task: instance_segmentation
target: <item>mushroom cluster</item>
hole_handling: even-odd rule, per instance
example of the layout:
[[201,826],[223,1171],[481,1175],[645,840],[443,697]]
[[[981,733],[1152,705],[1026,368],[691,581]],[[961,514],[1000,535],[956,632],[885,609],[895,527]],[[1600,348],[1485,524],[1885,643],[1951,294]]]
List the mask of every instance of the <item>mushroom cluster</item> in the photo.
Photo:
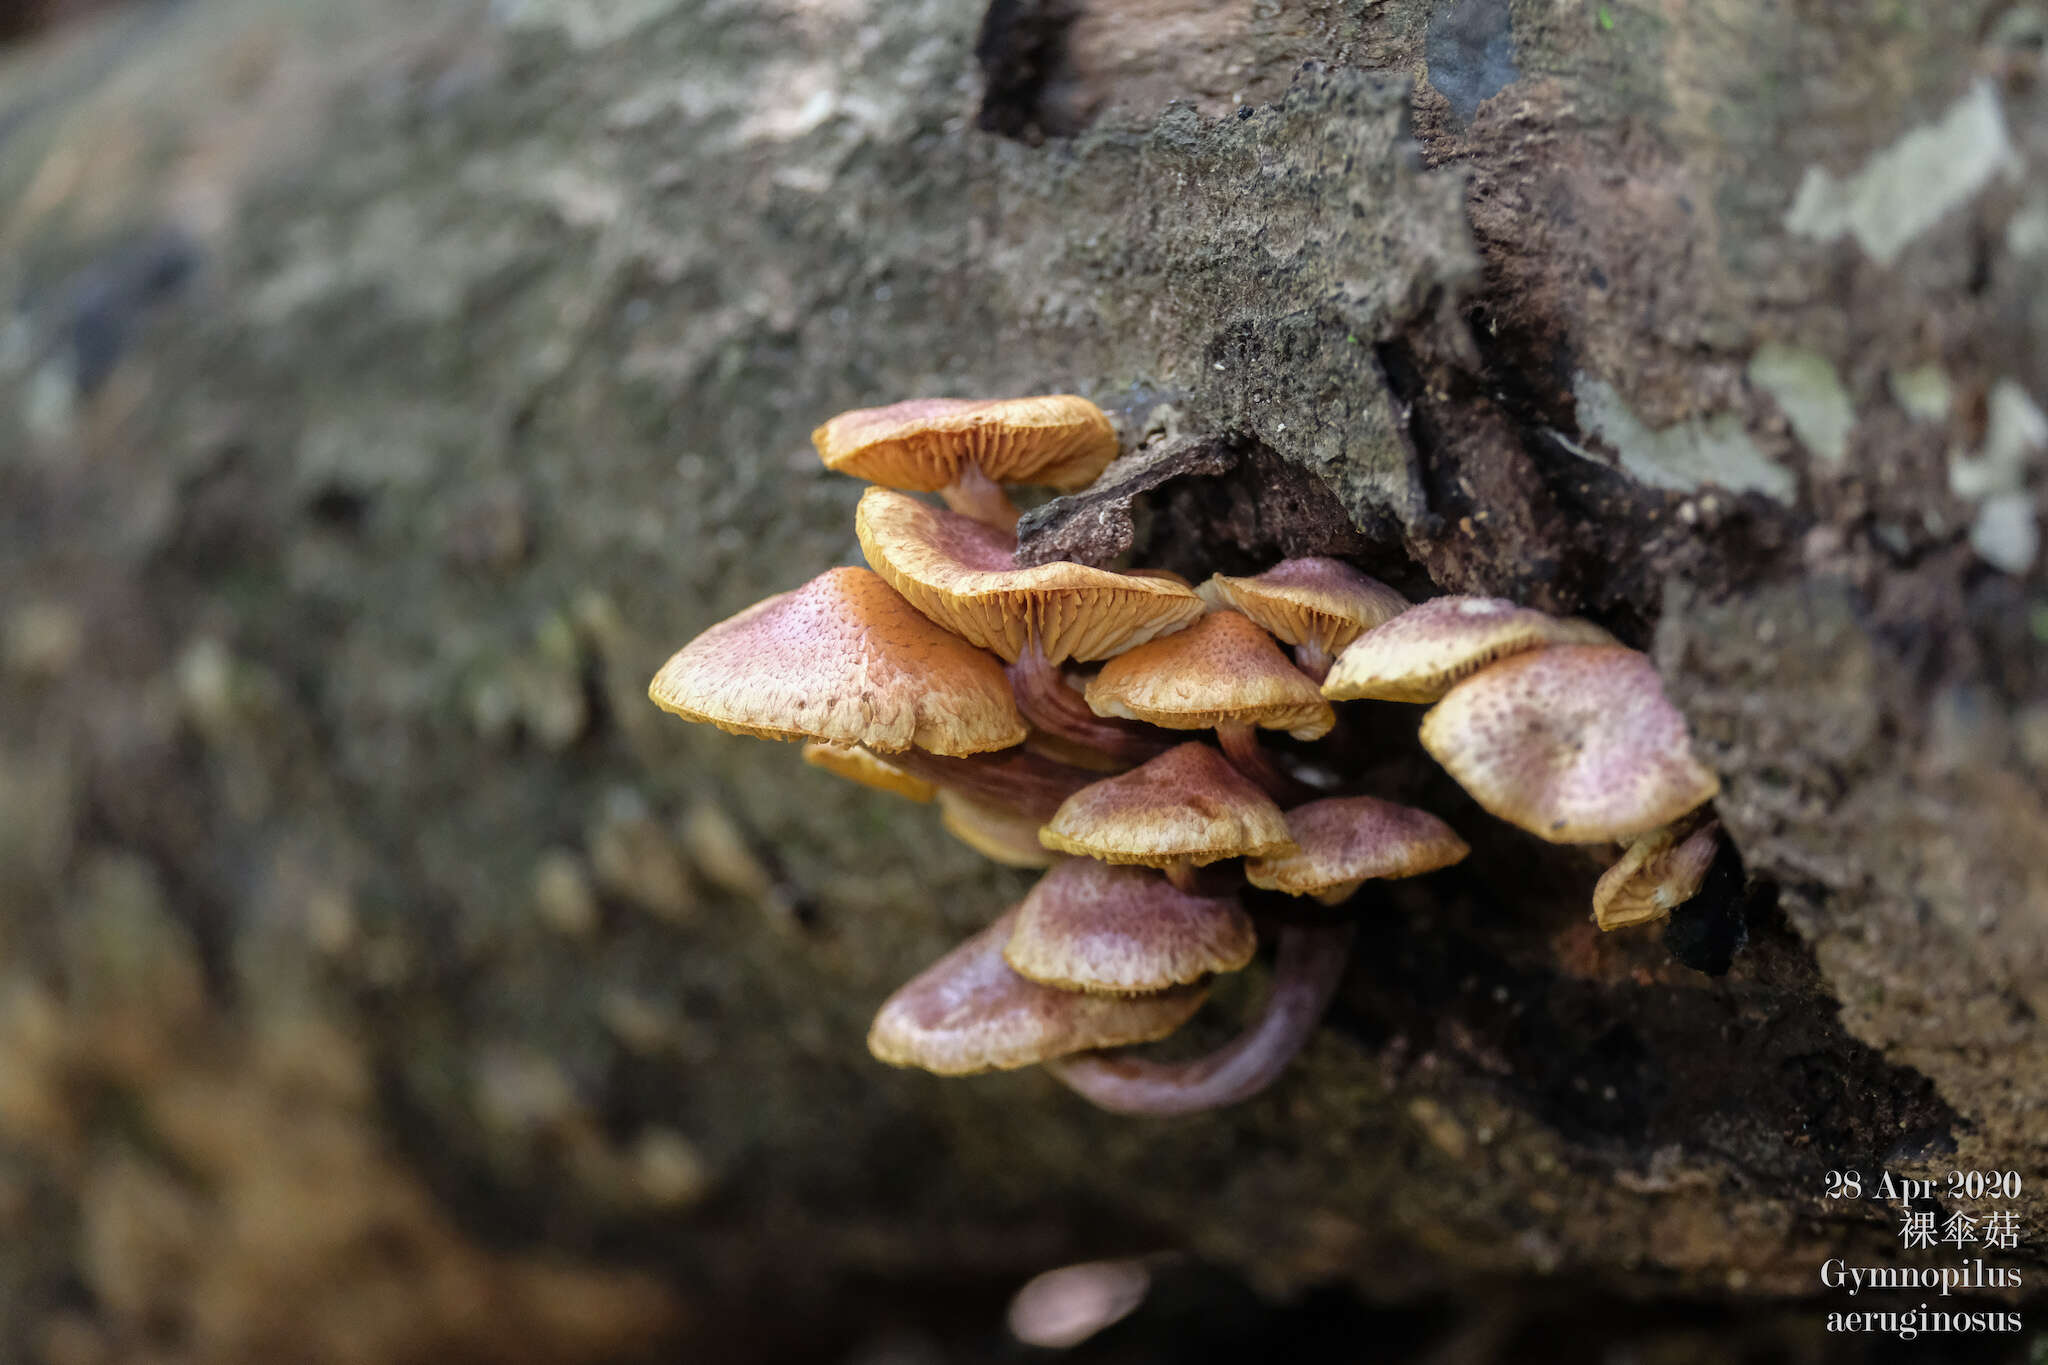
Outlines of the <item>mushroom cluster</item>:
[[[1165,1063],[1114,1051],[1172,1034],[1201,1007],[1211,978],[1251,962],[1259,934],[1223,864],[1237,862],[1251,885],[1338,907],[1367,880],[1418,876],[1462,860],[1468,846],[1436,816],[1371,795],[1326,795],[1282,767],[1256,736],[1264,728],[1314,742],[1339,722],[1331,701],[1366,696],[1437,703],[1422,727],[1427,749],[1488,810],[1554,842],[1630,841],[1595,897],[1603,927],[1651,920],[1688,895],[1713,857],[1713,827],[1683,823],[1716,792],[1646,659],[1586,622],[1561,621],[1495,599],[1439,598],[1418,606],[1336,559],[1293,558],[1253,577],[1215,576],[1198,588],[1165,570],[1111,571],[1065,561],[1019,568],[1009,483],[1082,488],[1118,453],[1113,427],[1091,402],[1066,395],[984,402],[920,400],[840,415],[813,434],[825,465],[869,480],[854,526],[869,568],[836,568],[712,627],[673,655],[649,688],[664,709],[741,734],[806,741],[805,760],[882,791],[939,804],[946,830],[999,863],[1047,870],[1027,896],[890,997],[873,1022],[868,1047],[881,1060],[950,1076],[1041,1064],[1088,1100],[1121,1113],[1184,1113],[1236,1102],[1269,1085],[1313,1031],[1340,978],[1354,930],[1342,912],[1307,910],[1278,925],[1273,984],[1258,1014],[1230,1044],[1192,1061]],[[908,494],[939,492],[945,509]],[[1084,680],[1071,665],[1101,662]]]
[[1667,701],[1652,662],[1590,622],[1555,618],[1495,597],[1445,596],[1420,604],[1359,638],[1335,661],[1322,690],[1328,698],[1434,703],[1420,727],[1423,746],[1486,811],[1551,843],[1624,845],[1625,852],[1594,889],[1594,918],[1603,931],[1654,921],[1696,894],[1718,851],[1718,824],[1698,814],[1719,792],[1718,778],[1693,756],[1683,716]]

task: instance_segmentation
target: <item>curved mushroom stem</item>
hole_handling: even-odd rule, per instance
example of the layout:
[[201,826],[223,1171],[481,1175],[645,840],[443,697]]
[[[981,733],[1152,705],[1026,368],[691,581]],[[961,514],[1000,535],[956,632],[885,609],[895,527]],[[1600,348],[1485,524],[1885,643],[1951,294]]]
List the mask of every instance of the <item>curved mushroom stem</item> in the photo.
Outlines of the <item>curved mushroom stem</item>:
[[1195,869],[1187,859],[1180,859],[1167,864],[1162,870],[1170,883],[1178,890],[1192,894],[1197,893],[1197,883]]
[[1305,674],[1319,684],[1325,681],[1334,663],[1334,656],[1327,652],[1319,645],[1313,642],[1306,642],[1295,646],[1293,651],[1297,667]]
[[1216,731],[1222,748],[1234,767],[1247,778],[1256,783],[1283,807],[1299,804],[1320,795],[1275,766],[1261,746],[1252,725],[1232,722],[1217,726]]
[[1100,717],[1091,710],[1079,691],[1069,685],[1060,669],[1048,661],[1038,641],[1033,638],[1015,662],[1005,666],[1020,711],[1028,722],[1038,729],[1092,748],[1114,759],[1135,763],[1157,756],[1173,745],[1154,731],[1119,720]]
[[940,497],[951,510],[992,526],[1004,533],[1014,535],[1020,513],[1003,488],[988,477],[976,464],[963,464],[954,482],[939,490]]
[[968,757],[946,757],[913,748],[886,755],[886,761],[904,771],[973,799],[1046,821],[1072,793],[1100,779],[1102,774],[1062,764],[1021,748]]
[[1351,923],[1335,925],[1289,925],[1281,930],[1271,992],[1258,1019],[1233,1041],[1205,1057],[1185,1063],[1164,1063],[1123,1057],[1114,1053],[1088,1053],[1049,1061],[1043,1065],[1062,1082],[1100,1108],[1123,1114],[1172,1115],[1193,1113],[1237,1103],[1263,1090],[1284,1070],[1316,1028],[1342,976],[1354,932]]

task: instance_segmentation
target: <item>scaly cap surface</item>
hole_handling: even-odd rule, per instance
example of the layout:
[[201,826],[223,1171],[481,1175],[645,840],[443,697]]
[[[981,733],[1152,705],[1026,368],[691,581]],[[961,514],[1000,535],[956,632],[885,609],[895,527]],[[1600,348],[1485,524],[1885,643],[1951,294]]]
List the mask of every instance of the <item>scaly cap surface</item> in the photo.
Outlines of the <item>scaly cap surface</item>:
[[1244,871],[1252,885],[1293,895],[1310,895],[1335,901],[1349,896],[1365,880],[1418,876],[1461,861],[1470,851],[1466,843],[1440,819],[1425,811],[1368,795],[1313,801],[1286,812],[1287,829],[1299,848],[1295,853],[1249,861]]
[[1118,439],[1104,412],[1090,401],[1071,394],[996,400],[916,399],[839,414],[813,432],[812,441],[827,468],[892,488],[933,492],[954,482],[964,465],[975,465],[996,484],[1045,484],[1067,492],[1090,484],[1117,455]]
[[1265,631],[1237,611],[1214,611],[1184,630],[1133,648],[1110,659],[1085,688],[1086,701],[1098,715],[1123,717],[1175,729],[1201,729],[1236,723],[1283,730],[1304,741],[1320,738],[1334,726],[1334,711],[1315,685],[1284,654]]
[[1250,578],[1214,575],[1196,591],[1213,606],[1237,610],[1288,645],[1315,647],[1333,657],[1364,632],[1382,624],[1409,608],[1410,603],[1395,590],[1336,559],[1311,556],[1288,559]]
[[1243,776],[1217,751],[1197,742],[1178,746],[1126,773],[1091,784],[1067,798],[1038,836],[1046,847],[1106,862],[1164,867],[1176,864],[1201,865],[1237,856],[1269,856],[1293,848],[1284,816],[1264,791]]
[[1019,1068],[1071,1053],[1152,1041],[1174,1032],[1201,1006],[1207,987],[1185,986],[1140,996],[1113,996],[1064,991],[1027,980],[1009,967],[1003,956],[1017,914],[1015,907],[892,994],[877,1014],[866,1041],[872,1056],[895,1066],[917,1067],[946,1076]]
[[736,733],[779,739],[809,738],[891,752],[913,747],[956,757],[1020,744],[1028,732],[997,660],[940,629],[865,568],[836,568],[789,592],[771,597],[706,630],[670,658],[649,686],[649,697],[668,711]]
[[1256,950],[1256,936],[1250,918],[1234,900],[1197,895],[1177,889],[1159,873],[1135,867],[1114,867],[1088,859],[1073,859],[1049,871],[1019,905],[1005,957],[1013,969],[1034,981],[1068,990],[1115,993],[1151,992],[1198,981],[1211,973],[1242,970]]
[[1014,539],[974,519],[933,507],[886,488],[871,488],[863,495],[856,514],[856,531],[870,566],[929,619],[957,635],[1014,662],[1034,638],[1050,661],[1103,658],[1193,622],[1206,609],[1201,599],[1183,583],[1159,574],[1126,575],[1061,561],[1023,569],[1014,566]]
[[1558,618],[1496,597],[1448,596],[1428,600],[1363,633],[1341,653],[1323,684],[1322,694],[1332,700],[1375,699],[1422,703],[1439,701],[1456,682],[1502,657],[1554,645],[1616,644],[1611,635],[1592,623],[1572,618]]
[[1627,838],[1672,821],[1718,794],[1718,779],[1693,757],[1684,719],[1665,697],[1656,670],[1647,656],[1622,646],[1550,647],[1503,660],[1459,683],[1426,715],[1419,734],[1427,750],[1489,812],[1553,843],[1583,843]]

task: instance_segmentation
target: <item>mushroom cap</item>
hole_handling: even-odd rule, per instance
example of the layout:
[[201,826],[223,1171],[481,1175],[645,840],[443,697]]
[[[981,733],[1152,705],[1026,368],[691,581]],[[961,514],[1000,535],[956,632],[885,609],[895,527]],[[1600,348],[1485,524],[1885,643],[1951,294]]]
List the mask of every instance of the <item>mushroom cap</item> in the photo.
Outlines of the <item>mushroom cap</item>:
[[812,441],[827,468],[892,488],[933,492],[954,482],[965,465],[974,465],[997,484],[1045,484],[1067,492],[1089,485],[1117,455],[1119,439],[1104,412],[1092,402],[1071,394],[996,400],[916,399],[839,414],[813,432]]
[[1236,723],[1286,730],[1296,738],[1314,741],[1334,726],[1335,713],[1316,686],[1284,655],[1268,633],[1239,612],[1219,609],[1182,631],[1138,646],[1111,658],[1085,688],[1086,701],[1098,715],[1129,718],[1173,729],[1201,729]]
[[1341,900],[1366,879],[1395,879],[1421,875],[1463,860],[1470,847],[1442,821],[1426,811],[1370,796],[1317,799],[1286,812],[1288,830],[1299,847],[1296,853],[1247,861],[1245,872],[1252,885],[1293,895],[1329,896]]
[[942,1075],[963,1075],[1022,1067],[1072,1053],[1152,1041],[1174,1032],[1194,1014],[1206,996],[1206,986],[1183,986],[1139,996],[1115,996],[1064,991],[1032,982],[1013,971],[1002,956],[1017,914],[1015,907],[943,957],[893,994],[877,1014],[867,1038],[870,1054],[891,1065],[917,1067]]
[[1212,973],[1241,970],[1252,958],[1257,940],[1250,918],[1234,900],[1182,892],[1157,872],[1135,867],[1115,867],[1087,859],[1072,859],[1048,872],[1019,905],[1005,956],[1013,970],[1039,983],[1069,990],[1115,993],[1144,993],[1195,982]]
[[1020,569],[1014,566],[1015,539],[969,517],[946,511],[884,488],[870,488],[857,506],[856,531],[869,564],[916,608],[944,628],[1013,662],[1036,639],[1049,662],[1103,658],[1189,624],[1204,613],[1205,605],[1185,583],[1161,574],[1126,575],[1061,561]]
[[1063,802],[1038,837],[1046,847],[1106,862],[1164,867],[1177,864],[1205,864],[1237,856],[1270,856],[1293,848],[1284,816],[1263,790],[1240,774],[1220,753],[1204,744],[1184,743],[1128,772],[1086,786]]
[[1498,659],[1552,645],[1614,645],[1614,638],[1595,624],[1574,618],[1560,618],[1498,598],[1453,595],[1427,600],[1359,636],[1337,659],[1322,687],[1323,695],[1333,700],[1376,699],[1421,703],[1439,701],[1454,683]]
[[867,569],[842,567],[830,570],[797,589],[773,596],[708,629],[672,656],[649,685],[649,697],[665,710],[736,733],[779,739],[808,738],[893,752],[914,746],[942,755],[963,755],[1019,745],[1028,732],[998,661],[934,625]]
[[1328,655],[1336,655],[1363,632],[1375,628],[1408,609],[1410,604],[1400,593],[1338,560],[1316,556],[1290,558],[1253,577],[1212,576],[1196,591],[1213,606],[1237,610],[1288,645],[1316,647]]
[[1640,652],[1618,646],[1578,645],[1542,649],[1503,660],[1458,683],[1424,718],[1419,737],[1430,753],[1489,812],[1553,843],[1583,843],[1627,838],[1672,821],[1718,794],[1718,779],[1693,757],[1683,716],[1665,698],[1653,663]]
[[801,756],[806,763],[870,788],[903,796],[915,802],[929,803],[939,791],[934,784],[904,771],[860,747],[812,741],[805,744]]
[[1697,894],[1719,850],[1719,821],[1711,821],[1680,841],[1672,827],[1659,828],[1635,839],[1617,862],[1597,881],[1593,896],[1594,919],[1603,932],[1658,920]]
[[1045,848],[1038,839],[1039,822],[1030,816],[980,802],[958,792],[941,789],[938,794],[942,828],[976,852],[1004,866],[1028,869],[1048,868],[1060,861],[1060,856]]

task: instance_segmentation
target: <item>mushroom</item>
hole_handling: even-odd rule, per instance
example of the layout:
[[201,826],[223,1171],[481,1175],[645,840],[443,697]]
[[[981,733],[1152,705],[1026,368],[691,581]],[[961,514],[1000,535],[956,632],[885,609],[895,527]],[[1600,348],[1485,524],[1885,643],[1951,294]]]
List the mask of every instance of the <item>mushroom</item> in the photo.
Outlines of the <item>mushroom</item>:
[[1013,931],[1017,908],[1013,907],[986,928],[964,942],[890,996],[876,1016],[867,1038],[870,1053],[883,1062],[951,1076],[1020,1068],[1073,1052],[1152,1041],[1172,1033],[1197,1011],[1208,993],[1204,985],[1182,986],[1138,996],[1116,996],[1064,991],[1027,980],[1009,967],[1002,953]]
[[1245,874],[1252,885],[1297,896],[1311,896],[1332,906],[1350,897],[1366,879],[1396,879],[1420,875],[1459,862],[1469,853],[1469,846],[1441,820],[1426,811],[1370,796],[1321,799],[1287,811],[1287,829],[1298,847],[1294,853],[1248,860]]
[[1037,982],[1067,990],[1125,994],[1146,993],[1197,982],[1214,973],[1241,970],[1251,959],[1257,943],[1251,920],[1235,900],[1193,894],[1144,869],[1073,858],[1047,872],[1019,905],[1004,956],[1013,970]]
[[830,570],[797,589],[773,596],[709,628],[672,656],[649,685],[649,697],[665,710],[736,733],[779,739],[809,738],[895,753],[915,746],[939,755],[965,755],[1019,745],[1028,732],[997,661],[936,626],[869,570],[844,567]]
[[[1096,1054],[1066,1058],[1047,1067],[1066,1084],[1101,1107],[1129,1114],[1184,1114],[1237,1102],[1262,1090],[1283,1071],[1312,1034],[1340,980],[1354,930],[1349,924],[1292,923],[1281,927],[1271,992],[1262,1013],[1232,1043],[1201,1059],[1180,1064]],[[1334,902],[1349,896],[1364,879],[1415,876],[1461,860],[1469,850],[1457,835],[1428,813],[1371,797],[1322,799],[1288,812],[1287,822],[1298,852],[1248,861],[1247,874],[1254,885]]]
[[1067,492],[1089,485],[1117,455],[1118,439],[1105,414],[1095,404],[1071,394],[998,400],[917,399],[839,414],[813,432],[812,440],[826,467],[895,489],[939,492],[951,509],[1013,534],[1019,513],[999,484],[1044,484]]
[[1293,848],[1284,816],[1270,798],[1210,747],[1186,742],[1126,773],[1092,783],[1066,799],[1038,835],[1045,847],[1110,863],[1146,865],[1163,869],[1176,887],[1192,889],[1192,868],[1232,857],[1273,855]]
[[1552,645],[1616,644],[1612,636],[1591,622],[1556,617],[1497,598],[1448,595],[1426,601],[1363,633],[1342,652],[1323,683],[1322,694],[1331,700],[1374,699],[1424,703],[1439,701],[1452,685],[1498,659]]
[[1257,743],[1253,728],[1285,729],[1297,739],[1316,740],[1333,728],[1334,712],[1311,681],[1289,661],[1266,632],[1238,611],[1218,610],[1178,633],[1137,646],[1109,660],[1084,690],[1088,705],[1099,715],[1124,717],[1172,729],[1215,728],[1223,748],[1239,769],[1281,800],[1293,798],[1299,786],[1273,767]]
[[1049,1061],[1045,1068],[1069,1087],[1101,1108],[1124,1114],[1175,1115],[1192,1113],[1240,1102],[1264,1089],[1281,1074],[1316,1028],[1342,977],[1354,931],[1349,923],[1332,925],[1289,924],[1280,931],[1271,989],[1260,1015],[1231,1042],[1202,1058],[1176,1063],[1094,1051]]
[[1211,606],[1237,610],[1293,648],[1298,667],[1320,685],[1337,655],[1357,637],[1409,609],[1409,602],[1393,589],[1338,560],[1316,556],[1290,558],[1251,578],[1214,575],[1196,590]]
[[1692,755],[1684,718],[1665,698],[1652,661],[1639,652],[1616,645],[1565,645],[1510,657],[1456,684],[1425,717],[1419,734],[1426,749],[1489,812],[1553,843],[1586,843],[1629,838],[1675,820],[1718,794],[1718,779]]
[[1151,1286],[1151,1272],[1142,1258],[1085,1262],[1059,1267],[1031,1278],[1014,1294],[1005,1316],[1011,1335],[1024,1345],[1050,1350],[1069,1350],[1131,1314],[1143,1303]]
[[666,710],[737,733],[777,739],[810,739],[889,752],[892,766],[914,777],[1010,802],[1033,814],[1048,814],[1069,794],[1097,776],[1021,751],[989,755],[1019,745],[1028,732],[998,661],[932,623],[867,569],[844,567],[830,570],[797,589],[770,598],[711,627],[672,656],[649,685],[649,697]]
[[1028,869],[1043,869],[1062,861],[1059,855],[1042,846],[1037,836],[1043,820],[1007,805],[979,800],[960,791],[946,789],[938,792],[942,828],[981,855],[1005,866]]
[[931,803],[938,790],[934,784],[919,778],[859,747],[833,744],[822,741],[809,741],[800,753],[806,763],[870,788],[903,796],[917,803]]
[[1596,883],[1593,898],[1593,916],[1598,927],[1605,932],[1660,920],[1697,894],[1719,851],[1719,821],[1710,821],[1681,839],[1683,823],[1662,827],[1632,839],[1623,855]]
[[1207,608],[1187,584],[1163,573],[1120,574],[1063,561],[1017,569],[1013,539],[970,518],[943,511],[887,489],[873,488],[863,495],[856,513],[856,531],[869,564],[915,607],[943,628],[1004,658],[1022,714],[1042,730],[1134,759],[1149,757],[1163,746],[1138,731],[1104,722],[1075,693],[1055,667],[1068,659],[1103,659],[1194,622]]

